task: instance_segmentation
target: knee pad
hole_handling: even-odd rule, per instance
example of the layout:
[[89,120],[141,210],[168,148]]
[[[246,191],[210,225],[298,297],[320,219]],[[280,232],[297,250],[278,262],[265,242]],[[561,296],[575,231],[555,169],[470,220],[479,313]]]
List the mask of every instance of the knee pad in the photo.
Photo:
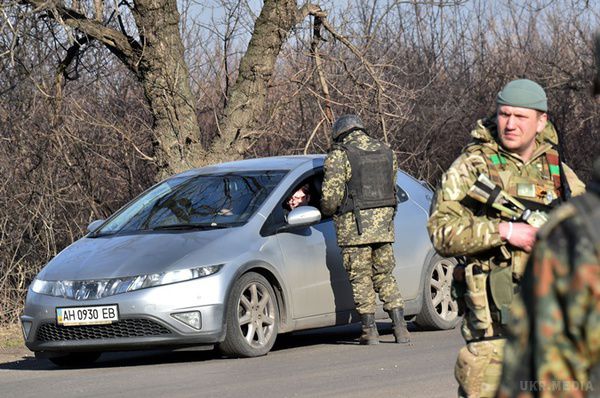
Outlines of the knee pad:
[[502,366],[503,351],[505,339],[498,339],[469,343],[459,351],[455,367],[455,377],[461,388],[468,397],[494,397],[500,381]]

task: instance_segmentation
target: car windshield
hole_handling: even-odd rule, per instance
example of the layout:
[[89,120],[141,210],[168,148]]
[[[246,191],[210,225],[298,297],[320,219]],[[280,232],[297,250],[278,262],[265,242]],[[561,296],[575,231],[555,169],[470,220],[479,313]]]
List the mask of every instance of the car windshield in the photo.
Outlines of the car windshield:
[[94,237],[118,233],[153,230],[173,230],[225,228],[244,224],[255,212],[273,189],[285,175],[286,171],[250,171],[235,173],[174,177],[154,187],[132,203],[110,220],[100,229],[90,236]]

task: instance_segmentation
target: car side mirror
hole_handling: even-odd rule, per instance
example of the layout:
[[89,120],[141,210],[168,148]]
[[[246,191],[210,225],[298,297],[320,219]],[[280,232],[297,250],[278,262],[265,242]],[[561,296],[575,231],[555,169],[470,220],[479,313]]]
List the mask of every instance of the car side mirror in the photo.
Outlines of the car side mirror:
[[95,220],[90,223],[87,227],[87,231],[90,233],[92,233],[96,231],[105,221],[104,219],[98,219],[100,220]]
[[301,206],[292,210],[287,216],[287,223],[284,229],[289,229],[297,227],[306,226],[312,225],[318,223],[321,219],[321,215],[320,211],[316,208],[312,206]]

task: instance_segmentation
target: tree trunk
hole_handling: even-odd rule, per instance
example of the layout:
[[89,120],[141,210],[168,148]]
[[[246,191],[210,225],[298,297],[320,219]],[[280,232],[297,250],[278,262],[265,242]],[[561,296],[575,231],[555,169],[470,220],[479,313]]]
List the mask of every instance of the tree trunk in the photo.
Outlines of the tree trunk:
[[295,0],[265,0],[262,10],[256,21],[253,33],[246,52],[241,61],[239,68],[239,75],[231,91],[220,125],[220,135],[213,143],[209,151],[209,160],[241,158],[247,147],[249,135],[255,128],[264,109],[267,92],[268,84],[274,72],[277,57],[291,30],[305,15],[297,7]]
[[195,112],[196,105],[189,83],[189,71],[184,59],[184,49],[179,30],[179,14],[175,0],[136,0],[133,13],[140,36],[143,54],[137,74],[143,84],[145,95],[152,110],[154,118],[155,157],[161,178],[173,173],[201,165],[204,153],[200,143],[200,131]]
[[94,16],[89,17],[65,6],[64,2],[47,2],[43,0],[24,0],[35,7],[37,11],[47,11],[53,18],[61,23],[101,42],[127,66],[140,80],[153,117],[154,159],[158,170],[157,175],[158,180],[177,172],[199,165],[204,157],[204,152],[200,144],[200,130],[195,112],[195,101],[190,88],[188,69],[184,59],[184,50],[179,29],[179,15],[176,0],[136,0],[131,10],[135,20],[140,39],[136,40],[122,28],[121,31],[107,27]]
[[[248,48],[241,61],[238,77],[231,91],[219,125],[219,134],[211,144],[208,151],[201,146],[199,125],[195,113],[196,105],[189,83],[189,72],[184,59],[184,50],[179,29],[179,14],[176,0],[134,0],[131,9],[137,27],[139,41],[129,34],[121,23],[121,31],[106,26],[96,15],[88,16],[66,6],[64,1],[22,0],[35,7],[36,12],[46,12],[58,22],[83,34],[86,42],[75,43],[72,50],[77,51],[92,38],[102,43],[126,65],[140,80],[153,117],[154,159],[158,170],[157,180],[192,167],[241,158],[247,149],[249,135],[255,130],[265,106],[268,84],[274,72],[277,57],[291,30],[296,24],[309,14],[310,3],[297,10],[296,0],[265,0],[262,10],[256,22]],[[69,64],[76,56],[66,57],[64,64]],[[96,10],[104,8],[96,4]]]

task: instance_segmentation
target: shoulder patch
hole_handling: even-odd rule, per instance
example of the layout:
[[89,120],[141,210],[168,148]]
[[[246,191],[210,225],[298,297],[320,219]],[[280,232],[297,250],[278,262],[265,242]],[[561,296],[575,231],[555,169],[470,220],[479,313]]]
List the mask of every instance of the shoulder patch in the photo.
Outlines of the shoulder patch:
[[552,212],[549,220],[538,230],[537,234],[538,238],[543,239],[547,238],[550,234],[559,224],[565,220],[574,216],[577,212],[576,208],[570,203],[565,203],[557,208]]

